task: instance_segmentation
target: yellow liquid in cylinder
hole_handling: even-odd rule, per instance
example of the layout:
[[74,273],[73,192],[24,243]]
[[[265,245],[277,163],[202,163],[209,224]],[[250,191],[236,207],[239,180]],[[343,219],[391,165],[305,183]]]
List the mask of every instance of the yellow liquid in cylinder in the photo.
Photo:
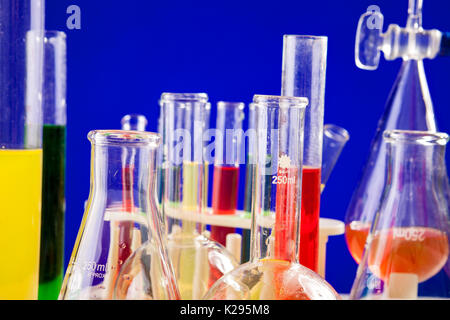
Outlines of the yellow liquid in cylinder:
[[33,150],[0,150],[0,224],[1,228],[0,237],[1,248],[0,261],[0,299],[10,300],[37,299],[38,292],[40,237],[42,173],[42,149]]

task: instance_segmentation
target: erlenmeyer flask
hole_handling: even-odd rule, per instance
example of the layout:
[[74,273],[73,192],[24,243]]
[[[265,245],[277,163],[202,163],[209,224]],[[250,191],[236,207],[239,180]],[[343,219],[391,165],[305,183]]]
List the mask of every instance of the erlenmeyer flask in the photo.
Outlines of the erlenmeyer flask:
[[[406,51],[402,57],[404,60],[387,102],[384,112],[380,120],[370,148],[370,154],[364,168],[356,189],[353,194],[345,216],[346,231],[345,235],[348,247],[356,262],[360,263],[366,238],[380,202],[385,181],[385,168],[386,146],[381,134],[386,130],[398,129],[407,130],[416,130],[436,132],[437,128],[431,99],[424,70],[423,61],[409,55],[415,53]],[[421,2],[411,0],[407,25],[408,30],[421,30],[422,26],[421,17]],[[415,48],[410,45],[411,51]]]
[[[140,284],[148,285],[149,289],[145,291],[146,298],[159,299],[178,299],[178,291],[167,252],[157,209],[155,195],[155,170],[156,152],[160,138],[156,133],[116,130],[99,130],[89,132],[88,137],[92,145],[91,168],[91,185],[89,199],[60,294],[60,299],[112,299],[114,287],[118,280],[127,281],[122,287],[134,287]],[[150,248],[146,257],[151,263],[147,273],[148,277],[136,284],[132,282],[131,276],[121,273],[122,276],[118,278],[120,270],[126,267],[125,261],[141,245],[146,237],[150,238],[147,242]],[[142,230],[149,230],[146,236],[142,236]]]
[[205,299],[221,300],[225,299],[254,300],[298,300],[321,299],[336,299],[340,297],[331,286],[315,272],[299,264],[298,254],[301,205],[304,111],[308,102],[306,98],[255,95],[254,102],[256,112],[256,143],[257,158],[253,179],[255,189],[252,199],[252,242],[250,262],[245,263],[225,275],[213,285],[206,295]]
[[[447,134],[416,131],[393,130],[383,133],[387,148],[387,161],[386,181],[381,202],[377,211],[351,293],[350,298],[355,299],[414,299],[421,295],[419,283],[422,284],[440,272],[448,260],[449,252],[449,228],[450,224],[448,195],[444,194],[448,180],[445,164],[445,146],[449,138]],[[449,275],[441,271],[440,286],[434,286],[434,292],[427,291],[427,295],[434,297],[450,297]]]

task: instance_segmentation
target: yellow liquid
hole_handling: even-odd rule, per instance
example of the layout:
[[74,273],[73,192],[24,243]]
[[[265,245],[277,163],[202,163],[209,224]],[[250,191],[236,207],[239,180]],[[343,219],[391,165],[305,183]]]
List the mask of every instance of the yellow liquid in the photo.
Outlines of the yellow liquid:
[[38,290],[41,210],[42,168],[42,149],[34,150],[0,150],[0,218],[1,224],[0,241],[1,245],[0,264],[0,299],[12,300],[37,299]]
[[[182,245],[179,256],[179,262],[177,270],[180,294],[183,300],[188,300],[192,299],[195,262],[194,264],[196,251],[194,241],[194,236],[196,227],[196,223],[192,221],[182,221]],[[199,191],[199,176],[200,164],[195,162],[183,162],[183,191],[182,206],[183,210],[196,211],[199,209],[199,192],[204,192],[206,191],[203,189]]]

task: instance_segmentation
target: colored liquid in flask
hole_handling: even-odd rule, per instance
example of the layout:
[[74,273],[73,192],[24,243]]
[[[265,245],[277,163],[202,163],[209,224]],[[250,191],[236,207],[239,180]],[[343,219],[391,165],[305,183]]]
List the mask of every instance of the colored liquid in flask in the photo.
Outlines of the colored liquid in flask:
[[321,182],[321,168],[303,167],[302,174],[301,220],[300,227],[300,249],[299,258],[300,264],[318,273],[318,256],[319,234],[320,204]]
[[39,299],[46,300],[57,300],[62,283],[64,256],[64,239],[65,189],[65,151],[66,127],[61,125],[43,125],[43,174],[42,197],[41,238],[39,280]]
[[354,260],[359,264],[361,261],[366,241],[368,235],[370,230],[370,225],[371,224],[357,221],[354,221],[346,225],[345,230],[345,236],[348,248]]
[[0,299],[15,300],[37,299],[38,295],[39,271],[39,261],[42,184],[42,159],[43,153],[41,149],[33,150],[0,150],[0,210],[2,217],[2,231],[0,235],[0,243],[2,243],[2,253],[0,257]]
[[[230,215],[235,214],[237,205],[239,174],[239,167],[229,166],[215,166],[214,169],[213,193],[212,204],[213,214],[220,215]],[[226,243],[226,238],[227,234],[235,232],[234,228],[215,226],[211,226],[211,238],[224,246]]]
[[440,271],[447,261],[449,253],[448,240],[447,235],[443,232],[433,228],[417,227],[393,228],[374,233],[370,246],[368,261],[369,268],[372,272],[383,280],[388,282],[388,278],[391,273],[400,273],[417,274],[419,282],[426,281]]

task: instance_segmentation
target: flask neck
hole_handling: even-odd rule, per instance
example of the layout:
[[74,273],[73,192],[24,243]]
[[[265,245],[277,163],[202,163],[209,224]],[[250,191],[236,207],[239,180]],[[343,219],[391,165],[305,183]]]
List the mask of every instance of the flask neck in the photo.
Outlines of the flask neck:
[[91,186],[89,202],[89,211],[96,212],[118,214],[128,213],[133,214],[133,218],[140,219],[139,223],[147,224],[152,229],[158,229],[158,220],[159,215],[156,207],[155,178],[155,170],[156,152],[159,141],[159,136],[152,133],[141,133],[134,131],[92,131],[88,137],[92,144],[91,167]]
[[421,29],[422,27],[422,10],[423,0],[409,0],[408,15],[407,24],[407,28]]
[[387,102],[386,112],[383,117],[386,129],[421,130],[437,132],[433,106],[426,78],[422,60],[405,60],[402,65]]
[[448,140],[447,134],[412,131],[406,131],[394,130],[385,132],[384,137],[387,144],[388,165],[387,178],[387,182],[391,187],[390,191],[396,190],[393,192],[410,190],[407,193],[410,198],[420,197],[423,193],[428,193],[435,188],[443,186],[447,178],[447,174],[445,164],[445,145]]

